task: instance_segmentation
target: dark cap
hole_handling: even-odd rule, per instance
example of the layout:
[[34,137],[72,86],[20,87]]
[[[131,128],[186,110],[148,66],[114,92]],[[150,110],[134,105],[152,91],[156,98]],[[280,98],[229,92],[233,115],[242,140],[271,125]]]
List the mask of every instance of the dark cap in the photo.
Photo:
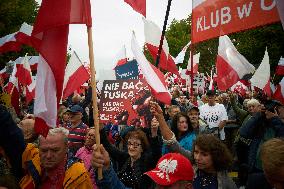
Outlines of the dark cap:
[[191,111],[192,110],[197,110],[195,111],[199,112],[199,108],[197,106],[193,106],[189,108],[187,112]]
[[206,94],[207,96],[211,96],[216,95],[216,94],[215,90],[208,90]]
[[77,105],[73,105],[69,110],[68,108],[68,112],[75,113],[79,113],[77,112],[83,113],[83,108],[81,106]]

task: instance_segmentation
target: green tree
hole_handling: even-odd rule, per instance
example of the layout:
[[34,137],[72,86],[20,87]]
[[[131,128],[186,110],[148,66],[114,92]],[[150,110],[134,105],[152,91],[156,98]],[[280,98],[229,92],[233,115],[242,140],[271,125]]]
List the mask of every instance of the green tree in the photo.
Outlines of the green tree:
[[[36,1],[34,0],[1,0],[0,3],[0,37],[13,33],[19,30],[23,22],[25,22],[32,25],[34,23],[37,13],[38,9],[38,5]],[[11,52],[5,53],[0,55],[0,69],[2,69],[9,60],[15,60],[15,59],[20,56],[24,56],[27,52],[29,55],[35,55],[36,53],[33,48],[25,46],[23,46],[22,50],[19,52]]]

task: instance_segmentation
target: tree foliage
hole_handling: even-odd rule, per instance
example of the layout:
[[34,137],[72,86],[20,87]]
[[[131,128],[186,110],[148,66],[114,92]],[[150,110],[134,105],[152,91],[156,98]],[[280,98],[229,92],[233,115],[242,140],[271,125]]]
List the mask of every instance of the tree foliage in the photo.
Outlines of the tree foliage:
[[[235,33],[230,35],[229,36],[232,41],[239,52],[247,58],[247,60],[257,68],[261,62],[263,58],[266,47],[267,48],[269,55],[271,67],[271,75],[276,83],[279,82],[280,78],[274,77],[274,73],[277,65],[281,56],[284,57],[284,32],[281,23],[277,23],[261,27],[253,29]],[[187,19],[179,20],[181,21],[174,20],[169,26],[166,32],[166,37],[169,44],[170,50],[171,55],[175,57],[190,40],[191,38],[191,15],[189,15]],[[201,72],[210,72],[212,65],[215,65],[218,48],[218,38],[214,38],[194,45],[193,50],[194,54],[200,52],[201,56],[200,55],[199,70]],[[184,62],[181,66],[182,68],[186,68],[188,63],[189,55],[189,48],[186,54]]]
[[[34,23],[37,13],[38,9],[38,5],[36,1],[34,0],[1,0],[0,3],[0,37],[13,33],[19,30],[23,22],[25,22],[32,25]],[[20,56],[24,56],[27,52],[29,55],[35,55],[36,53],[33,48],[25,46],[23,46],[22,50],[19,52],[10,52],[3,54],[0,55],[0,69],[2,69],[9,60],[15,60],[15,59]]]

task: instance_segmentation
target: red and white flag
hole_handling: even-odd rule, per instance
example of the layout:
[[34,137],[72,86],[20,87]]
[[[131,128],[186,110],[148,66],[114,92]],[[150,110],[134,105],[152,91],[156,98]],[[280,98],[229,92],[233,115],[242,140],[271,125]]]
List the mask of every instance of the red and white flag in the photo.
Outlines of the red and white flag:
[[229,88],[234,85],[237,81],[241,79],[247,74],[253,73],[255,70],[254,66],[248,62],[244,56],[239,53],[227,35],[226,35],[219,37],[219,43],[217,59],[216,65],[218,78],[217,76],[217,84],[219,89],[221,90],[225,90]]
[[115,66],[114,64],[113,69],[115,69],[115,67],[120,66],[126,63],[127,63],[126,50],[125,45],[124,44],[123,46],[118,53],[115,58]]
[[74,51],[70,58],[69,62],[66,67],[65,72],[63,87],[63,94],[62,99],[64,99],[68,97],[89,79],[90,79],[90,76],[87,70],[82,63],[79,58],[75,51]]
[[4,88],[7,93],[11,94],[11,103],[15,110],[18,116],[20,112],[19,106],[20,90],[20,88],[18,82],[18,80],[16,76],[17,68],[15,64],[14,65],[13,70],[11,75],[10,76],[9,81],[5,87]]
[[171,102],[171,96],[166,86],[165,78],[162,72],[154,66],[148,62],[148,61],[142,51],[139,47],[134,32],[133,34],[131,43],[132,51],[137,61],[142,73],[151,89],[152,94],[154,95],[156,99],[166,104],[170,104]]
[[239,81],[231,87],[231,91],[241,95],[242,96],[244,96],[246,92],[248,89],[246,85],[245,85],[240,81]]
[[[32,71],[36,71],[37,69],[38,64],[39,60],[39,56],[27,56],[27,60],[29,64]],[[14,62],[14,64],[18,65],[17,66],[17,68],[21,65],[25,57],[18,57]]]
[[278,75],[284,75],[284,58],[281,57],[278,64],[276,68],[276,70],[275,74]]
[[32,76],[32,83],[28,86],[26,88],[26,102],[29,104],[35,97],[35,92],[36,80],[36,76]]
[[185,54],[187,50],[191,43],[190,41],[184,48],[183,46],[183,48],[180,53],[179,53],[175,59],[175,64],[182,64],[184,60]]
[[5,52],[12,51],[19,51],[21,50],[21,46],[22,44],[31,45],[31,43],[30,38],[33,27],[25,23],[23,23],[19,31],[5,36],[1,38],[0,39],[0,54]]
[[[143,19],[144,23],[144,32],[146,43],[147,48],[155,61],[157,56],[158,51],[162,32],[161,31],[159,27],[153,22],[149,20],[145,19]],[[176,65],[172,57],[169,52],[169,47],[166,38],[164,38],[162,49],[160,57],[159,67],[163,69],[173,73],[179,76],[179,73]]]
[[28,63],[28,59],[26,55],[23,59],[23,61],[17,66],[16,64],[17,68],[17,71],[15,76],[18,78],[19,83],[23,85],[23,86],[27,86],[31,84],[32,82],[32,75],[29,62]]
[[282,78],[282,79],[279,84],[278,84],[275,92],[273,96],[273,98],[279,101],[283,104],[284,104],[284,78]]
[[263,90],[268,96],[271,96],[270,79],[270,69],[269,58],[267,50],[266,49],[264,57],[261,63],[256,71],[250,80],[252,86],[256,87]]
[[37,16],[32,34],[32,39],[33,45],[40,54],[37,77],[34,108],[35,120],[35,131],[45,136],[46,136],[50,127],[56,127],[57,113],[57,105],[59,104],[62,94],[66,63],[67,47],[69,28],[69,24],[85,24],[88,26],[92,26],[90,0],[80,0],[82,1],[74,0],[43,0]]
[[128,4],[137,12],[141,14],[145,17],[146,17],[146,0],[123,0]]
[[[193,58],[193,74],[199,73],[198,72],[198,68],[200,56],[200,53],[198,53],[194,55]],[[191,57],[189,57],[189,59],[187,69],[187,74],[189,75],[191,72]]]

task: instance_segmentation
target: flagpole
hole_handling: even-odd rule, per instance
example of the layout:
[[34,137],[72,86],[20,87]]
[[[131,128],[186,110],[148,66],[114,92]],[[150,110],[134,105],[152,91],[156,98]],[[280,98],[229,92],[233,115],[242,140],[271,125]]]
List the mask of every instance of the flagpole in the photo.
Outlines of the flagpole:
[[157,56],[156,61],[156,67],[158,67],[160,59],[160,57],[162,49],[164,39],[167,23],[169,14],[172,0],[168,0],[168,2],[165,18],[163,28],[161,37],[159,47]]
[[190,77],[191,81],[191,86],[190,93],[192,97],[193,95],[193,83],[194,77],[193,62],[193,56],[194,46],[195,45],[191,44],[190,52],[191,66],[191,79]]
[[[194,47],[193,42],[192,38],[193,40],[193,30],[192,25],[193,21],[193,17],[191,14],[191,29],[190,34],[191,32],[190,36],[191,34],[190,38],[191,36],[190,42],[191,40],[190,49],[190,57],[191,63],[190,61],[191,66],[190,79],[191,86],[190,91],[190,95],[193,96],[193,76],[194,78],[193,73],[193,49]],[[192,1],[192,8],[193,6],[193,0]],[[193,12],[193,7],[192,10]]]
[[[93,115],[95,131],[95,137],[97,146],[101,145],[100,144],[99,121],[98,109],[97,102],[97,96],[96,87],[97,89],[95,78],[96,70],[95,72],[94,59],[93,46],[92,31],[92,27],[89,27],[88,25],[87,29],[88,37],[89,55],[91,71],[91,79],[92,95],[93,111]],[[102,173],[102,168],[98,168],[98,179],[100,180],[103,178]],[[98,146],[97,151],[100,151],[100,149]]]

